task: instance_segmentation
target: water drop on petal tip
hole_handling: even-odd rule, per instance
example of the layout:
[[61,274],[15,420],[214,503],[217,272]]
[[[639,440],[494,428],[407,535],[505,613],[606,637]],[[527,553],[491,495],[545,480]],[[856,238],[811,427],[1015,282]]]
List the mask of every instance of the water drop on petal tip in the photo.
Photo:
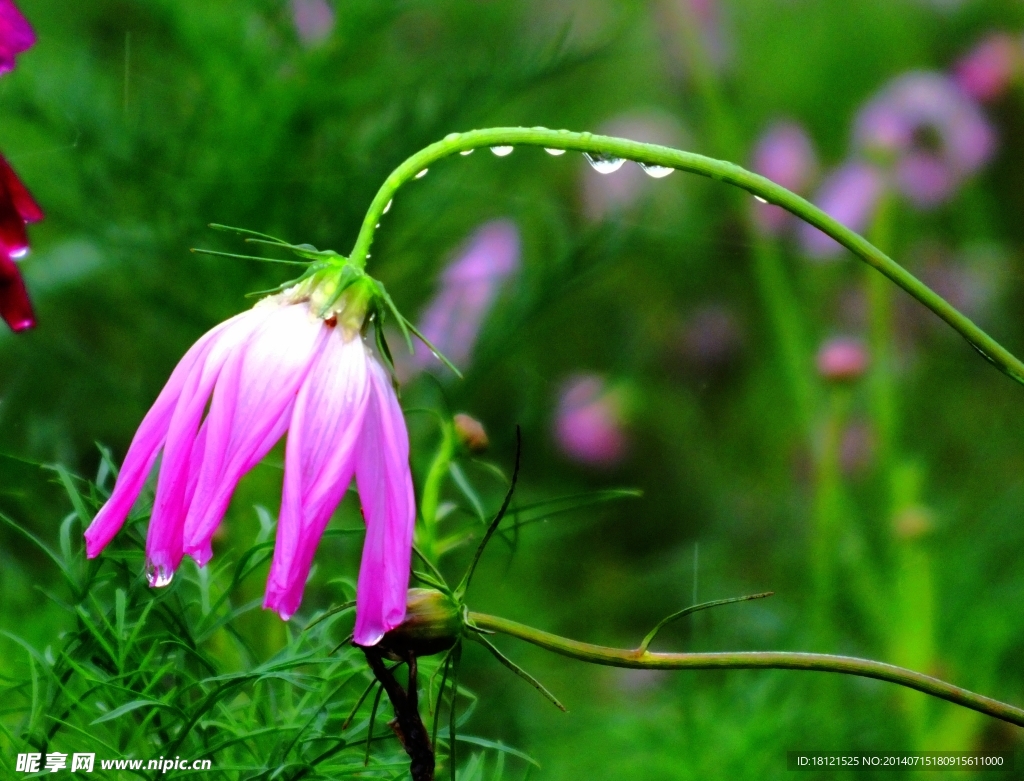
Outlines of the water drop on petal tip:
[[460,155],[465,156],[467,156],[471,154],[476,150],[474,149],[466,149],[468,150],[464,150],[460,151]]
[[503,157],[508,155],[512,153],[514,149],[513,146],[503,145],[499,146],[493,146],[489,148],[496,156]]
[[644,172],[654,178],[663,178],[674,172],[675,168],[651,164],[645,164],[641,163],[640,165]]
[[613,173],[620,169],[626,160],[620,158],[608,157],[601,155],[592,155],[588,153],[583,153],[590,164],[598,173],[605,174]]
[[9,256],[11,259],[18,260],[22,259],[28,255],[29,251],[29,247],[23,247],[9,252]]
[[427,175],[429,169],[425,168],[416,174],[414,178],[416,179],[420,179]]
[[288,621],[292,619],[293,614],[289,612],[282,610],[278,610],[279,616],[283,621]]
[[382,213],[387,214],[390,209],[392,205],[393,201],[393,199],[388,201],[388,202],[384,208]]
[[146,575],[149,586],[153,588],[160,588],[168,586],[172,581],[174,576],[174,572],[162,566],[155,566],[148,564],[146,568]]
[[553,156],[559,156],[564,154],[566,150],[563,149],[545,148],[545,151],[549,154]]
[[753,195],[754,199],[761,203],[767,203],[769,202],[765,199],[757,195]]

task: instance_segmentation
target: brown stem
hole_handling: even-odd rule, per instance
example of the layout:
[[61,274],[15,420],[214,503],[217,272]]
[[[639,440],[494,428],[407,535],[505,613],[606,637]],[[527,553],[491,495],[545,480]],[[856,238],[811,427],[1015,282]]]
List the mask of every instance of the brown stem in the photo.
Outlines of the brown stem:
[[435,765],[435,758],[427,730],[418,711],[417,674],[416,658],[410,654],[406,659],[409,669],[408,691],[404,689],[384,663],[383,657],[380,650],[374,647],[363,647],[362,649],[375,676],[382,685],[394,707],[396,718],[391,725],[399,738],[404,749],[410,758],[410,772],[412,781],[434,781]]

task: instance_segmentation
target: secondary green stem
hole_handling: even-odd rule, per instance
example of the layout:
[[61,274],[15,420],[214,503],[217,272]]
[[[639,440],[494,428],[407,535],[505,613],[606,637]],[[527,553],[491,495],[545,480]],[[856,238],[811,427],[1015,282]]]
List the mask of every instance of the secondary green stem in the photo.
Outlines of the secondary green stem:
[[483,129],[451,134],[411,156],[390,174],[378,191],[365,217],[351,255],[351,261],[358,267],[364,266],[380,218],[400,187],[435,162],[459,152],[493,146],[536,146],[609,156],[696,173],[737,186],[769,202],[778,204],[828,235],[900,286],[950,325],[990,362],[1013,379],[1024,384],[1024,364],[960,312],[878,248],[803,198],[761,176],[732,163],[662,146],[606,136],[562,130],[511,127]]
[[1024,726],[1024,709],[977,694],[924,674],[881,662],[836,655],[790,652],[653,653],[645,651],[612,648],[571,640],[506,619],[470,611],[468,618],[471,627],[515,637],[555,653],[582,661],[615,667],[670,670],[695,669],[785,669],[830,672],[878,679],[910,688],[1019,726]]

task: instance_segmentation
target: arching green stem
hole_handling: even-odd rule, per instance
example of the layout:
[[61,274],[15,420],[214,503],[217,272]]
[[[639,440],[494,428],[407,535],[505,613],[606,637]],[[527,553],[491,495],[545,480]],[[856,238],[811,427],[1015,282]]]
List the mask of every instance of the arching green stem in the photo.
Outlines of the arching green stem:
[[737,186],[766,201],[777,204],[824,232],[905,290],[949,324],[989,361],[1010,377],[1024,384],[1024,364],[949,303],[875,246],[803,198],[761,176],[746,170],[735,164],[667,147],[600,135],[542,128],[486,128],[452,134],[414,154],[392,172],[378,191],[365,217],[350,258],[357,267],[364,267],[377,224],[399,188],[439,160],[464,151],[493,146],[534,146],[583,152],[625,159],[699,174]]
[[851,657],[811,653],[788,652],[653,653],[645,651],[612,648],[571,640],[506,619],[470,611],[468,617],[471,628],[500,633],[515,637],[561,655],[590,663],[627,668],[671,670],[742,669],[784,669],[829,672],[879,679],[910,688],[1019,726],[1024,726],[1024,709],[971,692],[927,675],[885,663]]

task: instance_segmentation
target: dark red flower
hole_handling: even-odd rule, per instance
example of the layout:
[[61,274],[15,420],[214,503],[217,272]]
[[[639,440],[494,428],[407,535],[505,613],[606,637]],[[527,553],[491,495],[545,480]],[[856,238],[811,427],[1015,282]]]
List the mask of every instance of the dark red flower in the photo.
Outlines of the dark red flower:
[[36,36],[31,26],[15,5],[13,0],[0,0],[0,75],[13,69],[15,62],[15,56],[31,47],[36,41]]
[[14,261],[27,254],[29,247],[25,224],[43,219],[43,212],[4,158],[0,155],[0,314],[14,332],[21,331],[32,327],[35,323],[34,314],[19,269]]

